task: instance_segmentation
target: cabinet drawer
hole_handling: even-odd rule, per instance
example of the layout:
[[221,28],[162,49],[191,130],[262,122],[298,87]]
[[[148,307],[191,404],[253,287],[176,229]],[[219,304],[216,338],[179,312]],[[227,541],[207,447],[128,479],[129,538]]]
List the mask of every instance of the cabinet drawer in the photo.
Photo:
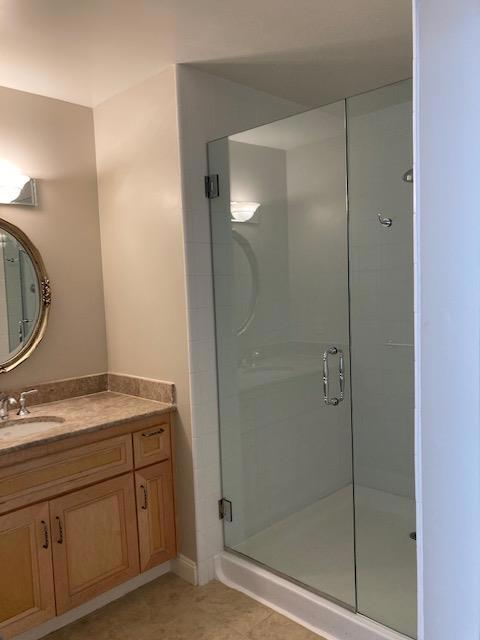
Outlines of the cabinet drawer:
[[62,493],[101,480],[132,470],[133,464],[131,437],[129,434],[78,447],[0,469],[0,513]]
[[137,468],[145,466],[171,458],[170,422],[167,418],[154,426],[137,432],[133,434],[133,442],[135,466]]

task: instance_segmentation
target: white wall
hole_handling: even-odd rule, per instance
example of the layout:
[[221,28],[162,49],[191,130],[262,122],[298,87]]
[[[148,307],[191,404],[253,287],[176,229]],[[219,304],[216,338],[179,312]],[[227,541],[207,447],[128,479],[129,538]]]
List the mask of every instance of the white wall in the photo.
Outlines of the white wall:
[[207,142],[303,110],[300,106],[196,70],[185,66],[178,66],[177,71],[183,209],[185,228],[190,361],[190,378],[192,405],[193,451],[195,478],[197,545],[199,576],[201,582],[208,581],[213,575],[213,557],[223,546],[221,524],[215,507],[220,494],[217,400],[210,244],[209,207],[203,191],[203,177],[207,172]]
[[416,152],[417,314],[416,335],[418,423],[417,450],[418,523],[420,638],[426,640],[478,640],[480,633],[480,364],[480,123],[479,115],[480,93],[480,8],[478,0],[423,0],[416,2],[415,91],[414,115]]
[[99,195],[99,202],[109,368],[110,372],[175,382],[176,387],[178,411],[175,427],[177,512],[180,526],[180,552],[193,560],[196,554],[190,418],[190,394],[188,374],[188,352],[183,225],[181,195],[175,69],[171,67],[152,78],[108,100],[94,109]]
[[53,99],[0,87],[0,158],[14,164],[24,173],[38,179],[38,207],[0,205],[0,217],[14,224],[27,234],[42,256],[52,286],[52,302],[47,330],[43,341],[29,359],[13,370],[0,376],[0,389],[27,388],[41,382],[106,372],[107,366],[104,306],[99,226],[93,114],[91,109]]

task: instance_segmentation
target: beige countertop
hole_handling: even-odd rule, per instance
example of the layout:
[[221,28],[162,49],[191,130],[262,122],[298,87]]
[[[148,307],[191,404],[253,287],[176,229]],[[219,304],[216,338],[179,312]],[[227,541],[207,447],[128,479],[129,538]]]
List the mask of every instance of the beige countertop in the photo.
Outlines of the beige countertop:
[[[7,424],[0,422],[0,456],[15,451],[64,439],[70,437],[121,425],[133,419],[151,417],[164,414],[175,409],[174,405],[113,392],[107,391],[45,404],[41,404],[31,407],[29,417],[23,418],[16,416],[16,410],[11,409]],[[50,417],[64,420],[50,426],[31,424],[32,419],[48,419]]]

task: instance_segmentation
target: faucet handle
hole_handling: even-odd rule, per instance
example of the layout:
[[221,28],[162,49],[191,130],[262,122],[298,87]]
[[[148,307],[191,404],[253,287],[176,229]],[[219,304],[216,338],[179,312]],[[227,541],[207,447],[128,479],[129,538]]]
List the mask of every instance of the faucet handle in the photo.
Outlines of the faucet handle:
[[38,389],[34,389],[21,392],[19,400],[20,407],[16,415],[23,416],[28,415],[30,412],[27,407],[27,398],[31,395],[38,393]]
[[15,398],[4,393],[0,393],[0,420],[7,420],[9,416],[9,406],[16,406],[17,402]]

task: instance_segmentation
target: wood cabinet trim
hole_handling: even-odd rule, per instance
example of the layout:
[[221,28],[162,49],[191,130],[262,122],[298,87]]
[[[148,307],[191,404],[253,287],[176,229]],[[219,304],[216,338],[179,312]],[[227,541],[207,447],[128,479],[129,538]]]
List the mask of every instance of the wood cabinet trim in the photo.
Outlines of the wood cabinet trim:
[[140,468],[166,460],[170,459],[172,454],[171,445],[171,429],[169,417],[163,420],[150,427],[144,428],[133,433],[134,468]]
[[[170,459],[135,471],[135,480],[137,503],[137,513],[139,536],[140,568],[142,572],[147,570],[176,556],[176,532],[172,469]],[[154,539],[155,535],[162,537],[160,546],[156,546]]]
[[133,468],[133,455],[130,435],[123,435],[52,454],[0,469],[0,513],[10,511],[24,505],[40,501],[126,472]]
[[[13,532],[23,527],[29,527],[31,536],[31,556],[33,579],[33,598],[39,604],[11,618],[0,623],[0,635],[6,640],[32,627],[40,624],[55,616],[56,611],[55,606],[53,572],[52,559],[48,524],[49,520],[49,510],[47,502],[38,505],[26,507],[11,514],[0,516],[0,536],[6,532]],[[48,545],[44,546],[46,541],[43,523],[47,525]],[[6,578],[11,581],[11,574]]]
[[[50,501],[50,516],[52,536],[52,545],[57,611],[59,615],[139,574],[138,541],[133,473],[125,475],[96,484]],[[93,554],[89,556],[89,569],[97,563],[100,573],[78,586],[72,584],[75,579],[80,580],[77,574],[81,574],[84,563],[84,556],[81,549],[75,549],[75,540],[83,541],[94,535],[96,523],[88,518],[88,508],[95,509],[97,502],[109,500],[112,496],[117,499],[120,533],[120,541],[122,561],[115,569],[106,570],[101,568],[105,561],[105,552],[115,553],[108,547],[98,549],[98,560]],[[74,510],[84,509],[81,519],[84,528],[79,535],[78,530],[71,531],[69,522]],[[118,540],[111,540],[116,543],[118,547]]]
[[135,432],[141,429],[152,427],[169,418],[173,411],[173,409],[158,415],[131,419],[120,425],[106,427],[89,431],[81,431],[63,438],[49,442],[40,444],[33,444],[29,446],[18,450],[5,453],[0,453],[0,469],[17,463],[42,457],[61,451],[69,450],[83,445],[101,441],[117,436]]

